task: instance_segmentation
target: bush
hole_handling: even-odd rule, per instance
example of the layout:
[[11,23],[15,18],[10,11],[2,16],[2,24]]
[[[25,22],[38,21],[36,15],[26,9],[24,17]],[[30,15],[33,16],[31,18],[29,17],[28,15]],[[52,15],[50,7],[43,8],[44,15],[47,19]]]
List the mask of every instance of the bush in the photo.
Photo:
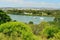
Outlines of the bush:
[[35,29],[35,34],[40,35],[40,33],[46,26],[50,26],[51,25],[47,22],[42,21],[39,25],[34,25],[36,26]]
[[5,35],[2,33],[0,33],[0,40],[21,40],[21,38],[20,37],[16,37],[14,38],[11,36],[9,37]]
[[29,24],[33,24],[32,20],[31,22],[30,20]]
[[31,28],[34,34],[37,35],[38,35],[38,25],[36,24],[28,24]]
[[46,26],[50,26],[51,25],[47,22],[43,21],[39,24],[39,28],[38,26],[39,31],[42,31]]
[[44,22],[44,21],[39,24],[40,25],[34,24],[29,24],[29,26],[30,26],[32,30],[35,35],[40,35],[40,32],[47,26],[49,26],[49,23],[48,22]]
[[5,13],[4,12],[0,12],[0,24],[5,23],[11,21],[10,17]]
[[15,38],[18,37],[19,37],[23,39],[24,40],[35,40],[35,38],[30,27],[25,24],[21,22],[6,22],[8,23],[1,24],[0,27],[0,33],[2,33],[7,36],[12,37],[13,40],[17,39]]
[[44,28],[41,34],[45,37],[49,38],[53,38],[54,37],[54,33],[55,34],[60,31],[59,30],[57,27],[53,26],[48,27],[48,26],[45,28]]
[[53,39],[58,40],[60,40],[60,32],[58,32],[58,33],[54,35]]
[[55,34],[54,33],[54,37],[49,39],[50,40],[60,40],[60,32],[59,32]]

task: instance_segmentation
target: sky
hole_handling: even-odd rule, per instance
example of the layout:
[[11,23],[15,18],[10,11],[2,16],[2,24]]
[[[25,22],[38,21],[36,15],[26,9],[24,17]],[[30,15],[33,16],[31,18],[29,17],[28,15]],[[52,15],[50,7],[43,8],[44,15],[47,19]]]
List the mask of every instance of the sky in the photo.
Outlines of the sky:
[[51,8],[60,8],[60,0],[0,0],[0,7],[34,7],[41,8],[39,7]]

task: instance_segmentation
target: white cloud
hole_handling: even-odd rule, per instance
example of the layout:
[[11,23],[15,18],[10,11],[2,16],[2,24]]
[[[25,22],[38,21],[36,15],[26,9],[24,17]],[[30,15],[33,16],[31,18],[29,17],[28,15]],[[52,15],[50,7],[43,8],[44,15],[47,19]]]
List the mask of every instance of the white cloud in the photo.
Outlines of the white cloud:
[[29,7],[59,7],[60,5],[60,3],[53,3],[41,2],[37,3],[33,2],[26,2],[21,5],[23,5]]
[[45,2],[35,2],[31,1],[19,0],[0,0],[0,2],[2,2],[6,3],[4,2],[11,3],[15,4],[15,6],[20,5],[18,6],[29,7],[60,7],[60,3],[55,3],[47,2],[49,3]]
[[0,2],[13,2],[14,3],[23,2],[23,0],[0,0]]

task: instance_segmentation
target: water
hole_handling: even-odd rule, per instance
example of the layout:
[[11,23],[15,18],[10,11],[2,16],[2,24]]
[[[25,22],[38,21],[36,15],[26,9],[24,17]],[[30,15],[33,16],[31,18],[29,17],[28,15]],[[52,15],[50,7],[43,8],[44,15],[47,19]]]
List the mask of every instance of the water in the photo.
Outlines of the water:
[[22,22],[29,23],[29,21],[31,21],[35,24],[38,24],[42,21],[47,21],[47,22],[55,20],[54,19],[54,17],[46,17],[34,16],[29,16],[19,15],[7,14],[12,18],[10,19]]

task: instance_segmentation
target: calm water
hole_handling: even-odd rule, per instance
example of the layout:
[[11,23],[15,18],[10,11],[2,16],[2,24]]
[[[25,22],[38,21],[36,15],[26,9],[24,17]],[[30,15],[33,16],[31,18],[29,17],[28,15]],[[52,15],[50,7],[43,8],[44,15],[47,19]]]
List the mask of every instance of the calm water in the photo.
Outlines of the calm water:
[[28,23],[29,21],[33,21],[35,23],[33,24],[38,24],[42,21],[48,21],[46,22],[50,21],[53,21],[54,19],[54,17],[46,17],[34,16],[28,16],[20,15],[16,15],[8,14],[11,18],[13,20],[24,22]]

